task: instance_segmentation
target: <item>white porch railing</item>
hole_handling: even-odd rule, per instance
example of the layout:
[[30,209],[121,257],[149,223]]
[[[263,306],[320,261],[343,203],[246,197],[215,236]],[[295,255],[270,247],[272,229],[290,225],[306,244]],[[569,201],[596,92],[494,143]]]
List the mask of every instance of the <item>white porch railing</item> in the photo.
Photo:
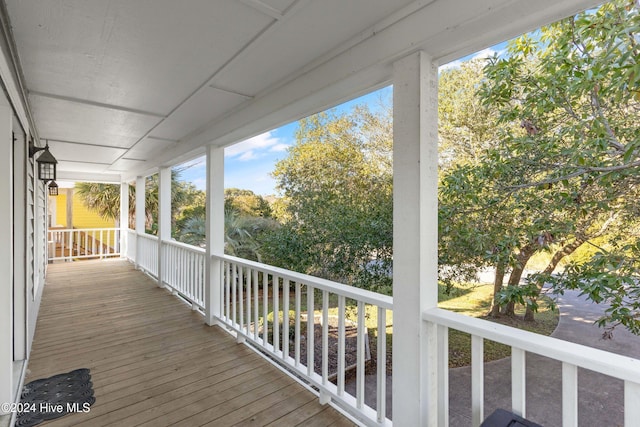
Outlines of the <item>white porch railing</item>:
[[[160,280],[162,285],[192,304],[194,310],[204,310],[205,258],[205,250],[194,246],[175,241],[166,241],[162,242],[161,262],[162,273]],[[157,236],[146,234],[138,234],[133,230],[127,230],[127,252],[126,257],[149,275],[158,279],[158,240]]]
[[49,251],[48,261],[62,260],[69,261],[76,259],[83,259],[113,257],[120,256],[120,228],[93,228],[91,229],[48,229],[48,236]]
[[162,241],[162,283],[171,289],[185,299],[191,302],[194,309],[204,309],[205,256],[205,250],[201,248],[178,242],[172,241]]
[[137,237],[137,233],[131,229],[127,229],[126,232],[127,239],[126,248],[126,252],[125,257],[134,263],[136,259],[136,253],[137,245],[136,247]]
[[436,308],[423,312],[423,321],[437,326],[438,341],[438,393],[439,425],[448,426],[448,403],[449,399],[447,370],[448,362],[448,327],[468,333],[472,336],[471,390],[472,394],[472,425],[479,426],[484,418],[484,401],[483,340],[487,339],[511,346],[512,410],[521,416],[525,416],[526,405],[525,352],[535,353],[562,362],[562,425],[566,427],[578,426],[578,367],[604,374],[624,381],[624,422],[626,427],[637,426],[640,419],[640,360],[561,340],[466,316],[440,309]]
[[142,269],[152,276],[157,277],[158,263],[158,239],[156,236],[145,234],[138,234],[136,237],[136,256],[135,260],[137,267]]
[[[230,256],[213,256],[222,263],[221,310],[221,321],[244,339],[259,347],[275,360],[306,380],[319,390],[321,403],[332,400],[368,425],[392,425],[386,416],[387,312],[391,313],[393,303],[390,297],[318,278]],[[365,363],[368,347],[368,333],[365,321],[373,313],[377,314],[376,362],[378,367],[373,396],[374,407],[368,406],[365,402],[365,379]],[[355,368],[355,394],[347,393],[346,376],[350,364]],[[319,315],[310,314],[318,309]],[[355,343],[355,355],[351,351]]]

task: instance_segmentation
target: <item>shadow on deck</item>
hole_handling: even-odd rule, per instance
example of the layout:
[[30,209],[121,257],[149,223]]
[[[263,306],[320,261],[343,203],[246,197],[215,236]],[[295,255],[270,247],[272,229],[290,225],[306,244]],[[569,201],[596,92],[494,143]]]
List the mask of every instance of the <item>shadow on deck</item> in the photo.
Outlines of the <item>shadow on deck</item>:
[[244,345],[236,344],[234,338],[218,327],[208,327],[201,316],[164,290],[157,287],[154,281],[123,260],[50,264],[25,382],[81,368],[90,368],[96,400],[89,413],[76,413],[46,423],[47,426],[165,425],[214,426],[244,425],[305,426],[354,425],[331,406],[321,406],[316,396]]

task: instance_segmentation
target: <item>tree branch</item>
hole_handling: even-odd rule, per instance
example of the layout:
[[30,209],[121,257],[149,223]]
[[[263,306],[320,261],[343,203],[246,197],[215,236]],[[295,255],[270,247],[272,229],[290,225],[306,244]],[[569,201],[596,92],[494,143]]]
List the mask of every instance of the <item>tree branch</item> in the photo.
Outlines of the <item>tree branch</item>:
[[507,189],[514,190],[539,186],[556,183],[568,179],[574,178],[590,172],[611,172],[629,169],[636,167],[640,167],[640,160],[637,161],[621,165],[606,167],[591,167],[578,169],[576,172],[558,177],[536,182],[511,186],[506,187]]
[[609,122],[603,113],[601,104],[598,97],[597,91],[597,87],[594,87],[591,92],[591,104],[595,113],[600,117],[607,133],[609,137],[609,141],[613,148],[620,152],[624,151],[624,145],[619,142],[610,126]]

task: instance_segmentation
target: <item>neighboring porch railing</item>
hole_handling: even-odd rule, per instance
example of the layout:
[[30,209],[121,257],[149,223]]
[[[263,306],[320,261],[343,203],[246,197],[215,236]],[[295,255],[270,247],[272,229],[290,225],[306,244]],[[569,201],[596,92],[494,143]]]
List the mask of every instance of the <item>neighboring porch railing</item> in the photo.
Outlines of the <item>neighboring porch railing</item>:
[[48,229],[48,236],[49,251],[48,261],[62,260],[69,261],[76,259],[91,259],[120,256],[120,228],[114,228],[72,229],[54,229]]

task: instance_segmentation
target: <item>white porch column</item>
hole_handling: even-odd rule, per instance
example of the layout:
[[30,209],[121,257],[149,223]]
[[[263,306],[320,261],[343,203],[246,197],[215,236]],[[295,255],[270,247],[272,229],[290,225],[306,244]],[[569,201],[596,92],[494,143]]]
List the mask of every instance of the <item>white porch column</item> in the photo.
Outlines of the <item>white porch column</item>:
[[163,242],[171,239],[171,167],[164,167],[159,169],[158,180],[159,184],[158,193],[158,264],[157,270],[158,286],[163,287],[164,269],[165,267],[163,257]]
[[425,52],[417,52],[397,61],[393,69],[394,93],[393,97],[394,121],[393,127],[394,137],[393,159],[394,179],[393,216],[394,273],[393,282],[394,314],[393,354],[393,422],[400,426],[435,426],[437,422],[437,350],[436,327],[426,325],[421,319],[421,314],[425,309],[437,306],[437,182],[438,178],[437,91],[437,67]]
[[[145,221],[146,217],[145,206],[145,186],[146,178],[140,176],[136,178],[135,219],[135,226],[136,236],[144,235],[145,233]],[[136,268],[139,268],[139,261],[141,258],[141,238],[136,237],[136,257],[135,262]]]
[[207,180],[206,189],[206,234],[207,238],[206,255],[205,298],[205,316],[207,325],[217,324],[216,317],[220,316],[221,272],[221,261],[212,259],[212,255],[224,255],[224,149],[212,146],[207,146],[206,171]]
[[127,258],[128,247],[129,211],[129,185],[126,181],[120,184],[120,217],[119,221],[120,227],[120,258]]
[[[13,365],[13,246],[13,162],[12,148],[13,144],[12,135],[12,112],[3,95],[0,95],[0,179],[0,187],[0,403],[9,403],[14,402]],[[0,416],[8,413],[0,409]]]

